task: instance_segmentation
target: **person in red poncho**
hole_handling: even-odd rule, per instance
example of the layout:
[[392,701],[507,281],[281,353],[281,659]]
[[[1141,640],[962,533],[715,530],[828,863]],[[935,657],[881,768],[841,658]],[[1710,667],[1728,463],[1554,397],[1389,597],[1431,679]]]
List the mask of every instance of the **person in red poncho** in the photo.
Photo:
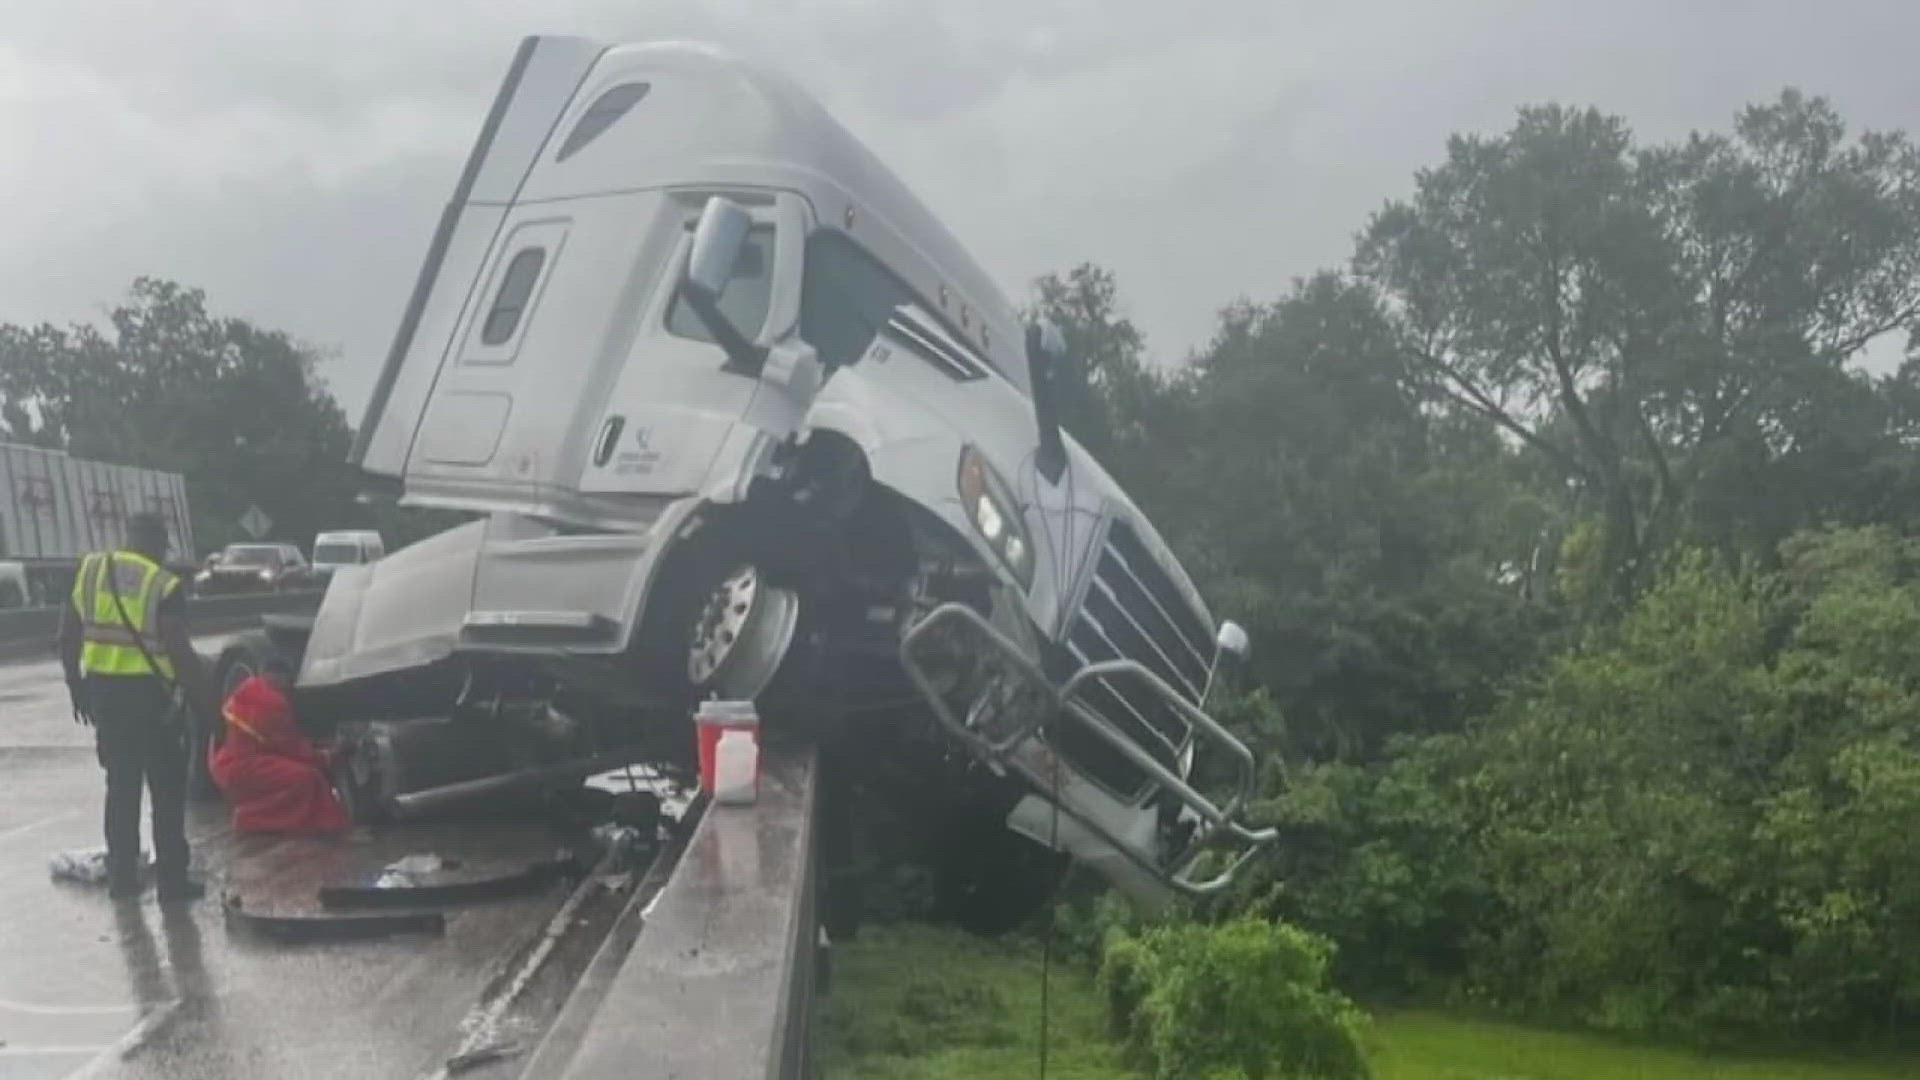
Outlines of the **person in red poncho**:
[[330,782],[328,758],[295,725],[290,701],[275,675],[254,675],[238,685],[224,703],[225,737],[209,759],[212,779],[233,807],[233,829],[239,833],[268,833],[284,835],[328,835],[346,831],[350,822]]

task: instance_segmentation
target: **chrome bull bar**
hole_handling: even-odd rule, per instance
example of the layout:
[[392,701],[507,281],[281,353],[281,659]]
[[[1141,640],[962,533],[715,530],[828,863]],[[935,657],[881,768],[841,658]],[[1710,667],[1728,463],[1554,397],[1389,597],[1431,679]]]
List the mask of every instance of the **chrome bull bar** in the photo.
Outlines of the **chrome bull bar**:
[[[1216,892],[1230,883],[1238,870],[1277,834],[1274,829],[1251,829],[1237,819],[1255,792],[1257,766],[1253,754],[1240,740],[1139,662],[1123,658],[1085,665],[1060,687],[1015,643],[972,608],[956,602],[937,607],[908,630],[901,642],[903,666],[942,724],[975,755],[998,769],[1016,771],[1050,799],[1057,785],[1018,750],[1031,739],[1046,745],[1045,728],[1063,718],[1079,723],[1105,741],[1199,819],[1199,827],[1178,850],[1162,857],[1158,852],[1137,850],[1084,808],[1057,802],[1063,811],[1141,868],[1191,896]],[[1079,699],[1081,690],[1097,681],[1116,677],[1137,679],[1190,723],[1195,738],[1204,737],[1227,752],[1236,769],[1232,792],[1223,806],[1216,803]],[[915,647],[951,627],[969,629],[996,652],[1006,671],[1019,677],[1047,705],[1005,730],[986,734],[957,716],[917,657]],[[1203,868],[1200,857],[1224,839],[1234,850],[1224,868],[1203,879],[1194,878]],[[1059,754],[1049,746],[1047,756],[1059,761]]]

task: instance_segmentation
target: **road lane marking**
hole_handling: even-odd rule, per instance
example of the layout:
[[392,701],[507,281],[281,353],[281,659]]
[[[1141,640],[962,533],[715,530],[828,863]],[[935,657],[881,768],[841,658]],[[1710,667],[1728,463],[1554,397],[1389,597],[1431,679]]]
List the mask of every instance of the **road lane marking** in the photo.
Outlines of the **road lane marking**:
[[14,837],[34,830],[61,820],[75,816],[79,811],[66,811],[48,816],[35,821],[0,832],[0,842],[4,842]]
[[157,1005],[120,1039],[100,1049],[96,1056],[67,1076],[64,1080],[89,1080],[110,1075],[119,1063],[130,1056],[172,1019],[180,1004],[176,999]]

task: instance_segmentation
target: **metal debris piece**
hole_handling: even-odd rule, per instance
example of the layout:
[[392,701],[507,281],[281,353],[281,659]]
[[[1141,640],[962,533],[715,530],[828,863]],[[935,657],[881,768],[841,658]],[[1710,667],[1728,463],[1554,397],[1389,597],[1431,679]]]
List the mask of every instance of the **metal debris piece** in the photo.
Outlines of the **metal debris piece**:
[[657,845],[654,837],[636,829],[611,823],[596,827],[592,832],[592,837],[602,853],[608,871],[616,873],[631,870],[639,865],[640,857],[643,852],[651,852]]
[[481,1065],[496,1061],[521,1052],[523,1048],[517,1042],[506,1042],[481,1047],[449,1057],[444,1065],[448,1075],[458,1075]]
[[461,864],[456,860],[446,860],[431,854],[416,854],[407,856],[387,865],[375,883],[375,888],[409,888],[419,885],[421,879],[429,875],[456,868]]
[[515,873],[483,879],[422,885],[417,884],[358,886],[324,886],[319,891],[320,905],[329,910],[362,908],[423,906],[484,901],[508,898],[537,890],[557,880],[582,876],[583,870],[578,861],[569,857],[533,864]]
[[238,895],[228,895],[224,905],[228,922],[265,938],[288,943],[365,939],[410,932],[443,933],[445,928],[445,916],[438,912],[428,912],[359,916],[346,916],[325,914],[301,916],[271,915],[246,911]]

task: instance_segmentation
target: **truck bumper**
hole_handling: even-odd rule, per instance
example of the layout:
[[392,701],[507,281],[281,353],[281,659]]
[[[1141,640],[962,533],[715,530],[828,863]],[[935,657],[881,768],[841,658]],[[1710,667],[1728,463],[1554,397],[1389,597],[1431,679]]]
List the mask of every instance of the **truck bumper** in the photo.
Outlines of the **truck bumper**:
[[[1251,829],[1242,818],[1256,782],[1255,760],[1248,748],[1210,716],[1187,702],[1135,660],[1117,660],[1087,665],[1057,685],[1023,650],[971,607],[952,602],[935,609],[909,630],[902,642],[902,662],[943,725],[976,756],[998,772],[1020,776],[1031,790],[1010,815],[1009,827],[1100,869],[1117,888],[1152,907],[1179,893],[1202,895],[1223,889],[1242,865],[1275,837],[1274,829]],[[1110,724],[1083,700],[1085,693],[1103,680],[1132,679],[1163,698],[1186,719],[1195,740],[1231,766],[1223,795],[1212,798],[1189,784],[1185,766],[1175,771]],[[996,670],[994,697],[1008,705],[991,713],[972,706],[963,718],[926,664],[926,644],[943,637],[975,651]],[[1146,794],[1123,800],[1095,782],[1050,744],[1066,725],[1076,725],[1113,748],[1147,774],[1154,784]],[[1168,836],[1159,807],[1171,802],[1185,826],[1176,840]]]

